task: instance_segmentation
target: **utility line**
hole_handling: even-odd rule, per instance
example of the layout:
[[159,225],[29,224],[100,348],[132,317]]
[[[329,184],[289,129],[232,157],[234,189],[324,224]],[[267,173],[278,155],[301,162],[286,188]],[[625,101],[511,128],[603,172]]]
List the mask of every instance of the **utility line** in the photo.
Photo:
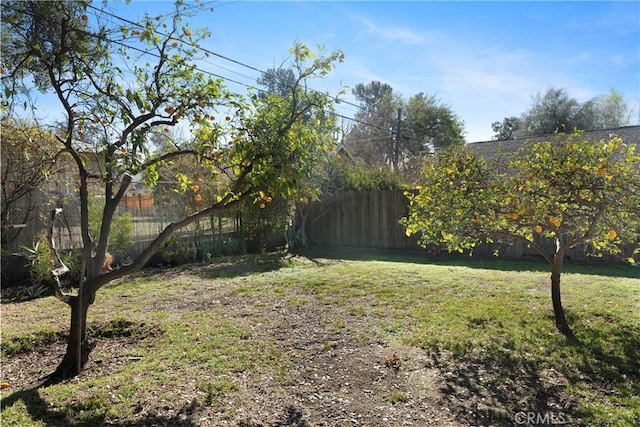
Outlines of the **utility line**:
[[[259,72],[263,75],[268,75],[282,81],[282,78],[276,74],[268,72],[256,67],[213,51],[198,45],[188,42],[182,41],[182,43],[199,50],[205,53],[235,64],[248,69]],[[144,26],[138,22],[133,21],[92,5],[88,5],[88,7],[96,11],[101,12],[121,21],[140,28],[144,28]],[[346,104],[355,107],[359,110],[363,110],[364,107],[346,100],[336,97],[337,102]],[[378,126],[355,119],[351,120],[373,127],[378,127]],[[391,122],[394,120],[377,112],[375,113]],[[158,34],[166,37],[170,37],[170,35],[157,30]],[[228,70],[228,71],[250,78],[250,77],[237,72],[233,70]],[[239,83],[230,79],[228,80],[235,83]],[[240,85],[248,87],[245,83]],[[318,92],[318,91],[311,89],[311,91]]]
[[[136,51],[144,55],[149,55],[161,59],[159,54],[122,42],[124,41],[110,39],[104,34],[98,34],[85,30],[76,30],[88,36],[111,43],[129,49]],[[188,42],[180,41],[183,43],[194,48],[242,66],[276,78],[281,79],[277,75],[265,72],[257,68],[225,56],[219,54]],[[325,113],[366,126],[380,130],[387,131],[389,129],[351,117],[346,116],[333,111],[324,110]],[[253,88],[254,86],[223,76],[201,68],[195,65],[193,69],[208,75],[249,88]],[[105,10],[99,9],[92,5],[88,5],[88,7],[98,12],[104,13],[115,18],[140,28],[145,28],[140,24],[119,16]],[[354,104],[335,97],[336,102],[341,102],[360,108],[362,108]],[[158,34],[168,38],[173,38],[168,34],[157,31]],[[28,14],[29,12],[24,9],[23,13]],[[312,92],[319,93],[316,90],[310,89]],[[111,23],[115,24],[112,20]]]

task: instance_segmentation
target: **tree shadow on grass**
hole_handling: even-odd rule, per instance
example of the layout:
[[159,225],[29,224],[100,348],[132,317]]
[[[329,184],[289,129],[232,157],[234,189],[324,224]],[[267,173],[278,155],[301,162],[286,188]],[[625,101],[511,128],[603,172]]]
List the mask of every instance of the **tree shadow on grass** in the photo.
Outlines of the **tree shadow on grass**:
[[42,422],[48,426],[73,427],[93,427],[106,425],[117,427],[156,426],[194,427],[198,425],[189,418],[189,412],[192,408],[188,405],[178,411],[177,415],[169,416],[149,415],[138,420],[121,422],[108,420],[106,415],[100,414],[87,416],[80,420],[74,420],[74,414],[79,414],[83,411],[92,412],[96,408],[89,403],[80,402],[53,409],[40,393],[41,384],[34,387],[15,392],[0,401],[0,406],[2,411],[20,402],[24,404],[31,420]]
[[[198,417],[193,414],[198,405],[188,404],[178,410],[176,415],[169,416],[153,415],[148,415],[132,421],[126,421],[108,420],[106,415],[98,414],[85,417],[81,420],[74,420],[74,414],[79,414],[83,411],[92,412],[96,408],[88,403],[79,402],[60,408],[53,409],[40,394],[41,384],[34,387],[15,392],[0,401],[0,406],[2,411],[20,402],[24,403],[31,421],[41,421],[48,426],[71,427],[94,427],[98,426],[129,427],[169,426],[174,427],[194,427],[198,425],[192,418]],[[305,418],[299,409],[292,407],[287,407],[282,416],[282,420],[270,425],[245,421],[241,421],[236,425],[240,427],[306,427],[311,425]]]
[[202,264],[199,268],[195,268],[189,272],[204,279],[225,278],[231,278],[263,273],[272,271],[276,271],[291,264],[280,251],[279,252],[268,253],[256,255],[250,255],[235,257],[226,257],[220,260],[215,260],[208,264]]
[[256,423],[247,421],[240,421],[237,425],[237,427],[310,427],[312,424],[305,420],[303,413],[298,409],[292,406],[285,407],[285,409],[282,420],[268,426],[264,424],[260,423]]
[[[337,247],[318,247],[302,250],[298,254],[313,260],[321,258],[340,260],[367,261],[377,261],[409,263],[468,267],[504,271],[526,271],[550,273],[550,266],[541,259],[534,259],[530,258],[524,259],[473,257],[467,255],[451,254],[432,255],[427,251],[411,251],[380,249]],[[564,273],[577,273],[598,275],[611,277],[640,278],[640,268],[622,264],[615,265],[603,264],[590,264],[573,262],[567,260],[563,268]]]
[[116,288],[121,285],[126,284],[129,279],[153,278],[161,277],[164,279],[169,279],[186,274],[190,274],[203,279],[232,278],[252,275],[272,271],[276,271],[292,263],[286,258],[282,252],[273,252],[257,255],[227,256],[215,258],[210,262],[206,262],[187,264],[178,267],[158,268],[146,268],[142,270],[134,275],[107,285],[111,288]]
[[[592,419],[592,411],[576,392],[576,388],[582,390],[588,396],[596,396],[600,403],[616,408],[621,404],[619,398],[631,398],[640,395],[640,327],[628,325],[620,327],[608,322],[591,322],[590,326],[577,328],[576,338],[557,345],[539,349],[544,354],[532,354],[489,343],[481,348],[459,353],[433,352],[432,357],[434,366],[445,373],[441,389],[446,405],[452,409],[459,420],[474,425],[489,426],[514,424],[518,412],[541,414],[559,422],[564,419],[571,425],[593,425],[602,420]],[[631,425],[634,419],[610,420]],[[578,324],[579,319],[572,319],[574,324]]]

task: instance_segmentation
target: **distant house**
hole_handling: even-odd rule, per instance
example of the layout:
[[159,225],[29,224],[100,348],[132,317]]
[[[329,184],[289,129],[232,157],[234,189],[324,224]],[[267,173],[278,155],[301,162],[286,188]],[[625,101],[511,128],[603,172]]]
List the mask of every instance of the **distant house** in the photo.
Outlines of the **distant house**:
[[[483,157],[488,161],[492,160],[499,154],[508,154],[516,152],[523,144],[531,143],[535,143],[555,140],[558,135],[552,134],[541,136],[529,137],[507,140],[495,140],[483,142],[479,142],[467,144],[467,147],[473,151],[474,153]],[[633,143],[638,144],[637,150],[640,151],[640,126],[628,126],[624,127],[584,132],[583,136],[593,141],[605,140],[618,135],[627,144]]]

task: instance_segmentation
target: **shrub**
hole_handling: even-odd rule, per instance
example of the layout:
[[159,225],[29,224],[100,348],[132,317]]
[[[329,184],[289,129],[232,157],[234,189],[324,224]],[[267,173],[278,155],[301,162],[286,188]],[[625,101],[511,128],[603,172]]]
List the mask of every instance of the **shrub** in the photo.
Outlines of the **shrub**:
[[[118,260],[127,260],[129,256],[127,252],[133,241],[134,227],[132,213],[126,212],[122,214],[114,216],[111,226],[111,231],[109,235],[109,252]],[[101,217],[104,203],[94,199],[89,208],[90,233],[95,239],[99,238],[101,222]]]
[[195,245],[188,243],[181,239],[175,236],[171,236],[164,242],[158,250],[147,263],[148,266],[176,266],[196,261],[197,251]]
[[399,174],[392,171],[389,167],[383,166],[376,167],[359,164],[355,164],[339,160],[335,160],[329,175],[328,191],[363,191],[386,190],[394,190],[405,188],[402,178]]
[[246,201],[241,208],[242,224],[243,233],[247,243],[247,251],[252,253],[259,252],[266,250],[272,250],[279,246],[284,246],[285,242],[284,236],[289,224],[291,216],[290,206],[287,200],[279,199],[274,199],[267,203],[263,202]]

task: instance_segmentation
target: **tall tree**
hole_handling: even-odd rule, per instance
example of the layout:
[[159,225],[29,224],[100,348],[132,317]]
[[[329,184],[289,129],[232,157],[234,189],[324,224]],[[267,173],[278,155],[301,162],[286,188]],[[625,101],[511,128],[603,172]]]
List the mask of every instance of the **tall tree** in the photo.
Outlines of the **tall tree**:
[[629,124],[630,120],[629,109],[622,94],[612,89],[608,94],[596,96],[593,100],[596,112],[592,122],[592,129],[607,129],[625,126]]
[[518,136],[528,136],[552,134],[556,132],[572,131],[574,128],[583,129],[578,114],[580,110],[580,104],[576,99],[571,97],[565,89],[557,88],[550,88],[544,94],[538,93],[533,97],[533,104],[529,110],[525,113],[521,119],[521,125],[519,131],[517,132]]
[[403,169],[411,162],[413,157],[437,148],[464,143],[464,123],[447,105],[442,103],[435,95],[427,95],[421,92],[406,100],[393,92],[392,86],[374,80],[367,85],[358,84],[352,92],[361,105],[361,110],[355,116],[356,122],[345,139],[346,144],[352,154],[364,160],[366,164],[379,165],[391,165],[396,172]]
[[394,157],[394,137],[393,130],[397,121],[397,109],[402,107],[401,97],[395,93],[390,85],[377,81],[373,81],[368,84],[357,84],[351,91],[360,105],[360,110],[354,115],[355,123],[346,136],[344,142],[351,155],[362,160],[365,164],[378,166],[391,164]]
[[405,147],[407,154],[413,155],[445,147],[464,144],[464,123],[448,106],[444,104],[434,95],[426,95],[421,92],[409,98],[406,108],[406,118],[401,127],[401,132],[407,136]]
[[291,91],[295,85],[296,75],[290,68],[280,68],[274,69],[272,68],[267,70],[257,81],[258,85],[264,88],[266,92],[260,92],[262,97],[267,95],[265,94],[276,94],[283,97],[287,97],[291,95]]
[[492,137],[496,140],[507,140],[516,138],[516,134],[520,127],[521,123],[520,119],[516,117],[507,117],[509,118],[504,118],[502,122],[497,121],[492,123],[492,129],[495,133],[494,137]]
[[628,107],[622,95],[614,90],[605,95],[600,95],[581,103],[569,95],[567,89],[555,88],[550,88],[544,94],[538,93],[533,96],[533,105],[518,118],[514,117],[505,118],[502,122],[492,122],[492,128],[495,133],[494,139],[501,140],[552,134],[558,132],[571,132],[575,129],[586,130],[586,131],[620,127],[628,124],[630,119]]
[[1,190],[1,204],[0,217],[2,229],[2,249],[6,249],[18,236],[22,228],[14,228],[15,225],[27,223],[32,215],[37,203],[36,194],[39,190],[43,190],[43,184],[64,167],[64,153],[58,145],[53,134],[49,131],[38,126],[36,122],[21,120],[16,120],[4,114],[1,121],[2,131],[0,182]]
[[[186,20],[188,9],[181,1],[176,3],[174,13],[163,16],[148,16],[137,25],[106,27],[98,23],[101,11],[87,3],[63,2],[16,2],[2,2],[3,34],[11,34],[12,56],[21,60],[5,63],[13,66],[7,75],[14,79],[40,79],[38,88],[54,90],[65,117],[65,126],[56,137],[60,146],[71,155],[76,169],[82,240],[81,258],[86,267],[78,293],[64,293],[58,280],[69,269],[63,264],[53,272],[56,279],[55,296],[71,307],[70,333],[65,355],[52,378],[65,378],[78,374],[88,359],[93,342],[87,334],[87,313],[99,290],[108,283],[139,270],[173,232],[198,220],[237,205],[246,198],[257,199],[283,195],[291,198],[298,192],[316,160],[327,152],[328,139],[317,138],[317,129],[329,126],[324,113],[334,97],[306,90],[307,79],[325,76],[343,56],[338,52],[316,57],[306,46],[298,44],[291,51],[296,81],[289,99],[252,95],[247,99],[227,92],[221,82],[198,68],[199,44],[208,34],[190,27]],[[104,273],[103,267],[115,212],[136,174],[144,174],[149,185],[157,181],[159,169],[167,162],[187,157],[208,167],[211,176],[225,175],[229,183],[210,201],[196,193],[193,198],[203,207],[167,226],[130,265]],[[172,149],[159,153],[153,151],[149,136],[156,132],[167,133],[180,122],[189,126],[194,137],[188,144],[172,144]],[[99,155],[97,165],[86,161],[84,145],[76,143],[90,125],[99,127],[103,134],[93,142]],[[98,236],[91,236],[89,224],[89,200],[95,196],[104,199]],[[192,191],[195,178],[182,175],[178,189]],[[303,126],[302,117],[311,111],[319,119]],[[46,49],[36,49],[29,40],[35,33]],[[5,91],[9,97],[19,96],[6,79]],[[94,194],[90,181],[100,190]],[[98,22],[89,28],[91,18]]]
[[[635,145],[627,145],[618,137],[593,142],[577,132],[570,135],[559,135],[557,140],[525,145],[506,163],[488,164],[468,150],[460,149],[438,153],[424,171],[424,184],[418,194],[408,194],[410,200],[409,215],[403,219],[408,235],[418,234],[422,245],[432,243],[441,244],[452,251],[472,250],[477,244],[501,239],[522,240],[547,261],[551,269],[551,294],[557,330],[568,336],[572,335],[562,307],[560,282],[563,263],[568,250],[579,245],[590,244],[596,254],[605,251],[619,253],[625,243],[639,244],[640,228],[640,156]],[[544,244],[545,239],[553,242],[554,252],[549,254]]]

